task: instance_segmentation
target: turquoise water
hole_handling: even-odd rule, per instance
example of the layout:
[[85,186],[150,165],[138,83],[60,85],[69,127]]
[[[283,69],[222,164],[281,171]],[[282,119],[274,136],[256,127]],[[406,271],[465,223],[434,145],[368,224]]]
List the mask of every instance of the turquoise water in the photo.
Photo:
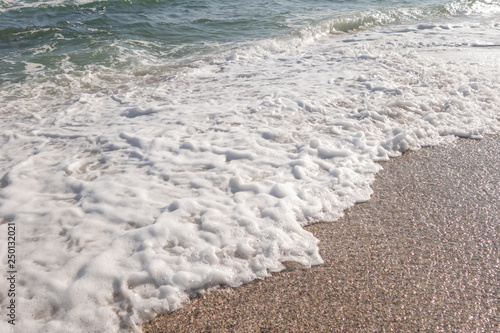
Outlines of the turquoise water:
[[288,0],[224,1],[118,1],[4,1],[0,3],[0,82],[19,82],[30,76],[33,71],[27,71],[28,63],[38,72],[42,71],[49,76],[67,72],[82,71],[90,67],[100,66],[117,70],[131,66],[146,59],[150,62],[163,63],[173,60],[213,54],[234,46],[238,43],[271,38],[282,38],[288,36],[300,36],[311,32],[334,33],[340,31],[353,31],[377,25],[398,23],[421,19],[428,16],[456,14],[455,8],[465,10],[475,2],[458,2],[453,6],[445,5],[443,1],[432,0],[405,2],[383,0],[369,1],[292,1]]

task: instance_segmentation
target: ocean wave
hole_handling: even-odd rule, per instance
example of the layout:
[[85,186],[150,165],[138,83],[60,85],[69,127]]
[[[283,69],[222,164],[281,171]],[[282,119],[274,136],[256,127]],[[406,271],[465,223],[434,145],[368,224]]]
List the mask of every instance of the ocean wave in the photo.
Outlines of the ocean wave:
[[363,10],[354,12],[342,13],[331,18],[323,19],[309,27],[305,28],[303,35],[311,35],[311,29],[318,35],[326,33],[343,33],[369,29],[375,27],[393,24],[406,24],[423,20],[433,21],[440,18],[455,17],[476,14],[494,14],[500,12],[500,2],[496,1],[482,0],[461,0],[437,5],[424,3],[419,6],[403,6],[372,9]]
[[[487,133],[500,133],[498,68],[495,49],[471,48],[472,42],[496,38],[497,28],[471,29],[466,26],[435,25],[397,26],[338,39],[336,35],[308,45],[258,54],[255,44],[246,54],[242,48],[168,76],[165,69],[152,70],[137,80],[131,73],[86,71],[33,85],[19,84],[27,98],[16,98],[12,92],[1,90],[2,108],[0,215],[19,225],[18,247],[23,249],[18,266],[21,273],[17,298],[24,314],[15,325],[25,332],[140,331],[140,324],[160,313],[177,309],[187,298],[219,285],[237,286],[283,269],[282,261],[295,260],[307,266],[321,263],[316,239],[301,227],[316,221],[334,221],[347,207],[370,198],[370,184],[380,167],[376,162],[396,156],[407,150],[449,141],[456,136],[478,138]],[[0,290],[8,290],[5,279],[1,279]],[[57,89],[74,95],[58,95]]]
[[[36,46],[33,58],[1,62],[3,67],[21,65],[26,77],[22,80],[5,82],[0,90],[0,151],[0,227],[12,222],[19,225],[18,241],[20,278],[16,298],[23,312],[15,326],[24,332],[140,331],[140,323],[181,306],[189,297],[221,285],[237,286],[283,269],[282,261],[294,260],[308,266],[321,263],[316,239],[301,226],[319,221],[335,221],[351,205],[369,199],[374,175],[381,168],[376,162],[400,155],[404,151],[451,141],[456,137],[480,138],[487,133],[500,133],[498,47],[473,47],[497,44],[498,25],[478,18],[430,6],[437,16],[422,20],[418,11],[362,10],[344,16],[315,18],[289,34],[240,42],[206,42],[202,53],[190,43],[177,45],[182,57],[168,57],[149,40],[112,38],[92,50],[95,63],[63,53],[52,68],[31,60],[54,56],[52,49],[61,46],[47,41]],[[7,33],[51,34],[43,25]],[[0,239],[0,255],[6,258],[6,239]],[[8,279],[0,279],[0,290],[8,290]],[[8,331],[7,322],[0,321],[0,330]],[[8,298],[2,298],[2,307],[7,307]]]

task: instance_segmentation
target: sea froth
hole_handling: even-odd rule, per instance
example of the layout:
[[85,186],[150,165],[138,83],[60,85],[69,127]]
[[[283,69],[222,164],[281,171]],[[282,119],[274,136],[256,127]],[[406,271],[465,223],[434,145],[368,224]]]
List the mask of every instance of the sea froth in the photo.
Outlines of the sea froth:
[[[370,199],[370,184],[380,167],[376,162],[397,156],[407,150],[451,140],[456,136],[475,138],[500,131],[498,111],[499,68],[495,61],[499,50],[472,46],[493,43],[499,25],[492,18],[482,21],[457,20],[389,26],[337,35],[316,36],[314,41],[298,42],[292,47],[281,38],[252,41],[179,70],[149,67],[145,74],[87,71],[82,76],[62,75],[38,85],[22,82],[11,86],[24,92],[23,100],[13,99],[11,92],[3,91],[1,158],[0,216],[18,224],[19,278],[17,299],[26,316],[19,316],[20,331],[60,332],[89,330],[104,332],[140,330],[140,324],[160,313],[178,308],[188,297],[220,285],[238,286],[282,269],[284,261],[297,261],[306,266],[322,263],[315,238],[301,227],[316,221],[335,221],[348,206]],[[0,293],[7,289],[7,280],[0,281]],[[0,255],[6,259],[6,246],[1,246]]]

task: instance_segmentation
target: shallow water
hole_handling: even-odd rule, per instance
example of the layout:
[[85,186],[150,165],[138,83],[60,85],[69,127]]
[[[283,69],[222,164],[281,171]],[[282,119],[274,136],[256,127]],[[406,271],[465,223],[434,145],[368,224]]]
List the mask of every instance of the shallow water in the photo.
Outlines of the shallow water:
[[[415,4],[319,2],[314,6],[291,2],[255,2],[250,7],[218,2],[59,2],[3,2],[1,16],[1,73],[0,214],[4,231],[9,223],[15,223],[19,232],[16,239],[18,280],[16,298],[22,312],[16,324],[24,331],[52,332],[91,329],[104,332],[139,330],[141,323],[161,312],[177,309],[187,297],[220,284],[235,286],[283,269],[282,261],[293,260],[309,266],[322,262],[315,238],[301,227],[319,220],[335,220],[347,207],[370,198],[370,186],[380,162],[407,150],[449,141],[455,136],[478,138],[500,130],[498,91],[500,87],[497,39],[500,26],[498,2],[422,2]],[[0,294],[8,289],[6,278],[0,284]],[[6,263],[7,246],[1,246],[0,253]],[[2,307],[10,300],[3,296]]]

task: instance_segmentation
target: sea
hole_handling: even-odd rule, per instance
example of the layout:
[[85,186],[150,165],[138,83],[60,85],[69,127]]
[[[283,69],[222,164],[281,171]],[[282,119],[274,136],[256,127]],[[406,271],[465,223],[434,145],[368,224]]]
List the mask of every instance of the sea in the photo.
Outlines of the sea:
[[302,227],[320,221],[335,223],[346,208],[370,199],[372,182],[382,162],[411,150],[452,142],[459,137],[477,139],[500,132],[500,0],[195,0],[0,0],[0,256],[2,264],[0,284],[0,332],[141,332],[141,323],[179,308],[192,297],[222,286],[236,287],[284,269],[283,261],[294,261],[308,267],[322,263],[317,239]]

